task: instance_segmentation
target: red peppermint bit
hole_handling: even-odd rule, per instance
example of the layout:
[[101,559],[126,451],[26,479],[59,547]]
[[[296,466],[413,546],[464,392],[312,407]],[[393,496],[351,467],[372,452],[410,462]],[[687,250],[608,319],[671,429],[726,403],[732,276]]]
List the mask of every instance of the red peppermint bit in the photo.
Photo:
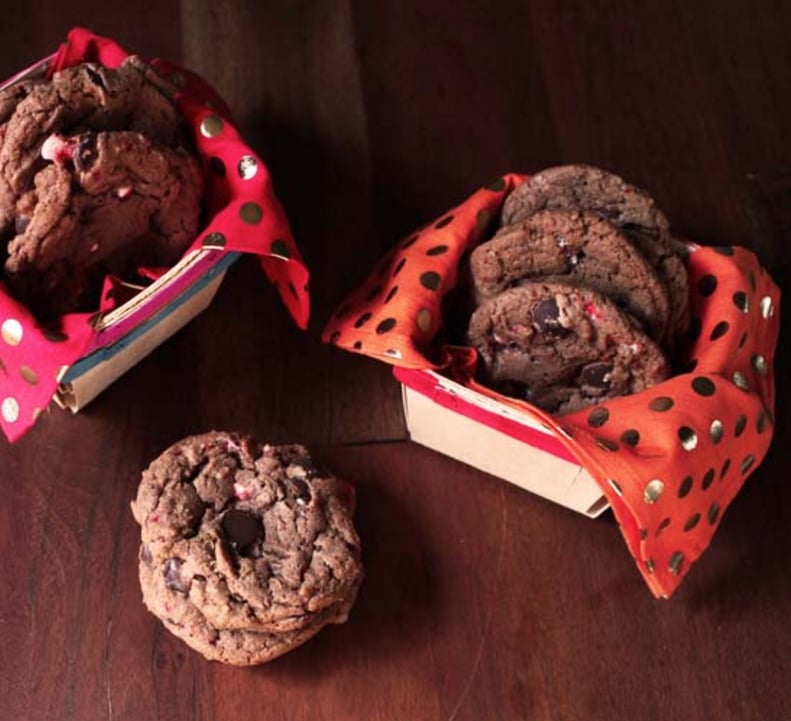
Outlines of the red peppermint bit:
[[149,520],[150,522],[157,523],[159,520],[159,515],[157,514],[155,514],[151,516],[150,515]]
[[66,138],[53,132],[44,142],[41,148],[41,155],[45,160],[49,160],[61,165],[73,159],[74,149],[76,145],[76,141],[70,138]]
[[119,199],[124,199],[129,196],[132,192],[132,186],[123,186],[116,189],[116,194]]
[[234,492],[235,497],[241,500],[248,500],[251,496],[250,491],[242,484],[237,482],[233,484]]
[[600,320],[601,316],[596,307],[593,303],[589,302],[583,306],[583,310],[591,319],[596,320]]

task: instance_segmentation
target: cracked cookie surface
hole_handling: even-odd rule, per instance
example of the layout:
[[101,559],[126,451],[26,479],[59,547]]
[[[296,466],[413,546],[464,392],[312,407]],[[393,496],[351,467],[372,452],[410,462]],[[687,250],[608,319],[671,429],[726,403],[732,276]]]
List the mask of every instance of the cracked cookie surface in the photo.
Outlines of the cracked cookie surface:
[[590,290],[562,284],[534,282],[507,290],[484,303],[471,316],[467,342],[478,351],[482,382],[507,395],[523,399],[549,412],[561,414],[574,411],[614,397],[638,392],[665,379],[669,374],[669,364],[660,347],[653,341],[609,299]]
[[156,458],[144,473],[131,511],[141,527],[140,577],[145,605],[174,633],[206,657],[234,664],[263,663],[306,641],[327,624],[345,622],[363,576],[359,539],[352,522],[353,492],[349,485],[316,469],[303,445],[269,446],[235,434],[214,432],[184,439]]
[[637,318],[656,341],[665,335],[669,318],[669,303],[667,291],[654,270],[623,234],[607,221],[591,212],[561,209],[539,211],[526,219],[500,229],[493,238],[476,247],[470,258],[470,271],[475,300],[479,303],[523,282],[533,280],[554,281],[587,287],[611,298]]
[[116,70],[89,63],[62,70],[49,81],[24,82],[0,92],[0,235],[7,243],[3,277],[11,292],[45,321],[77,309],[95,309],[104,276],[109,273],[129,278],[141,266],[172,265],[197,236],[204,173],[187,140],[184,122],[155,71],[133,55]]
[[685,246],[671,236],[668,220],[649,195],[612,173],[588,165],[566,165],[546,169],[532,176],[513,190],[505,200],[501,215],[502,225],[511,225],[527,218],[541,210],[562,208],[584,210],[598,214],[618,228],[630,239],[658,274],[669,294],[671,320],[667,334],[669,342],[687,329],[689,322],[688,280],[684,262]]

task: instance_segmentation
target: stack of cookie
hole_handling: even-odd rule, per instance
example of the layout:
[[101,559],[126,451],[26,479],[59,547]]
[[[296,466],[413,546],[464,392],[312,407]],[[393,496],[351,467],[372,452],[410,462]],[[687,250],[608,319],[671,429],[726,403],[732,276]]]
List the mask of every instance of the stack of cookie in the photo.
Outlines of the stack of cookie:
[[668,222],[649,195],[612,174],[590,166],[573,165],[551,168],[530,177],[507,197],[502,210],[500,227],[492,238],[478,246],[470,256],[471,290],[476,307],[468,323],[467,342],[479,353],[481,382],[505,394],[519,398],[552,413],[569,413],[613,397],[638,392],[665,379],[672,372],[668,356],[678,335],[689,325],[688,294],[683,245],[670,235]]
[[144,473],[131,511],[142,529],[139,570],[145,605],[170,631],[208,659],[236,665],[260,665],[307,641],[327,624],[345,622],[363,577],[359,539],[352,522],[354,489],[331,475],[317,470],[304,447],[298,445],[270,446],[233,433],[212,432],[182,440],[163,452]]
[[201,164],[191,146],[182,116],[171,99],[171,91],[154,70],[135,56],[131,56],[116,70],[89,62],[57,72],[50,81],[43,78],[20,81],[0,92],[0,246],[4,251],[2,279],[14,295],[44,321],[75,310],[96,310],[104,278],[107,273],[129,278],[141,266],[157,267],[174,264],[197,236],[204,182]]

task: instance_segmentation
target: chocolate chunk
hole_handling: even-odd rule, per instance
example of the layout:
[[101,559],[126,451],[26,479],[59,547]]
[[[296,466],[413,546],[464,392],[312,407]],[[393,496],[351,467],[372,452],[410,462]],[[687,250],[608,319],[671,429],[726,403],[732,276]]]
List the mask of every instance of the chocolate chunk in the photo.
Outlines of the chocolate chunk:
[[14,220],[14,225],[15,233],[19,235],[20,234],[24,233],[30,222],[30,217],[22,215],[17,215]]
[[232,509],[224,514],[221,524],[226,538],[234,550],[241,555],[246,555],[251,549],[253,545],[262,535],[263,530],[259,519],[249,512]]
[[558,304],[554,298],[550,298],[537,304],[532,313],[532,318],[539,331],[547,335],[561,337],[567,336],[571,331],[560,324],[560,312]]
[[304,472],[306,478],[311,479],[317,476],[318,472],[311,458],[307,455],[302,455],[293,459],[291,465],[301,468]]
[[586,365],[581,371],[580,378],[582,384],[599,388],[606,389],[610,387],[611,377],[614,366],[610,363],[599,362]]
[[183,561],[178,558],[170,558],[165,562],[163,572],[166,586],[171,590],[182,593],[188,593],[189,589],[189,584],[185,582],[181,574],[181,568]]
[[83,172],[90,169],[91,165],[94,163],[98,156],[97,151],[97,133],[86,133],[80,136],[74,155],[74,164],[78,172]]
[[296,496],[297,503],[304,505],[309,504],[311,499],[311,493],[309,485],[303,480],[299,478],[291,478],[292,482],[296,490],[295,496]]
[[89,65],[85,66],[86,73],[92,82],[103,89],[107,90],[104,80],[99,72]]
[[150,565],[153,559],[151,552],[148,546],[142,543],[140,551],[140,558],[146,565]]

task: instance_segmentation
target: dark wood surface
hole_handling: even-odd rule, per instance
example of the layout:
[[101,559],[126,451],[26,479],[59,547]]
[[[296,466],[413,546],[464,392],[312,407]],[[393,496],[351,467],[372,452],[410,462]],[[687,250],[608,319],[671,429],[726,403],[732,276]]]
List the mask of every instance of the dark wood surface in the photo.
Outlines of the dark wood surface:
[[[773,449],[726,514],[713,544],[670,601],[655,601],[634,567],[611,516],[591,521],[404,440],[398,388],[384,366],[323,347],[317,337],[331,309],[361,278],[380,253],[405,233],[463,198],[480,183],[508,170],[528,172],[559,162],[586,161],[611,169],[652,190],[679,233],[705,241],[746,245],[757,250],[782,287],[787,279],[791,197],[791,6],[778,0],[610,3],[551,0],[452,2],[253,0],[136,3],[16,1],[4,4],[0,26],[0,78],[53,50],[71,25],[84,24],[139,53],[177,58],[210,79],[230,103],[248,140],[266,158],[313,276],[314,316],[308,333],[296,331],[252,260],[233,266],[212,307],[75,417],[55,408],[17,445],[0,440],[0,717],[1,721],[240,719],[524,720],[555,721],[695,719],[769,721],[791,718],[791,570],[787,344],[781,334],[776,435]],[[142,605],[136,572],[137,532],[129,510],[141,469],[163,448],[191,431],[232,427],[272,441],[305,440],[320,459],[357,485],[367,578],[350,620],[268,666],[245,670],[208,663],[170,636]]]

